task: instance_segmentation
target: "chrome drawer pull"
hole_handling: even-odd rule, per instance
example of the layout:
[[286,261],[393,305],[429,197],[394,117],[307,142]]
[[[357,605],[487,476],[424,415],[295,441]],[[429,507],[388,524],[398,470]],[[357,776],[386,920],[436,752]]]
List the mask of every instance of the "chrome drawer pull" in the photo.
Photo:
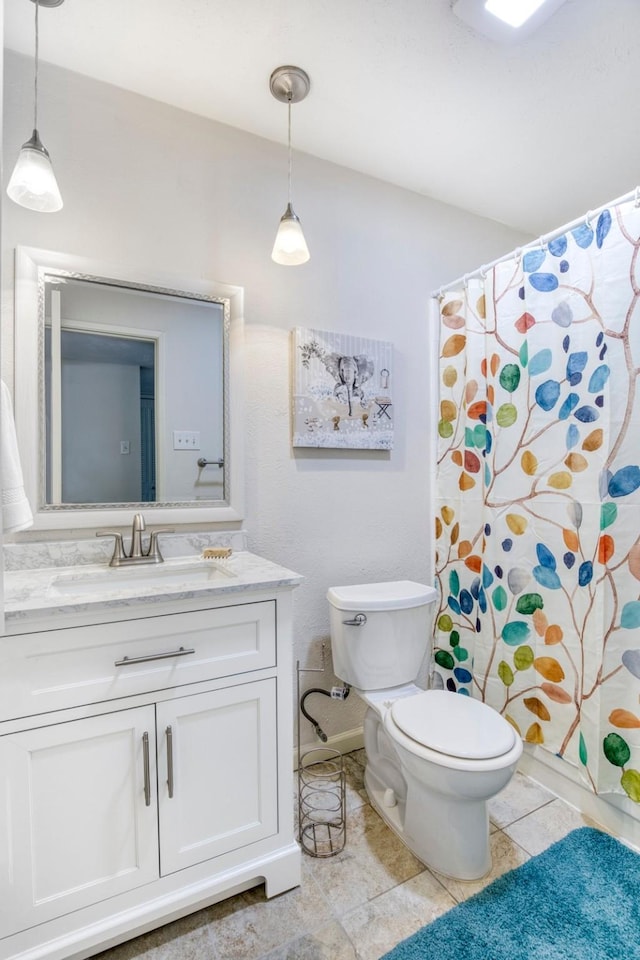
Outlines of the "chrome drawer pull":
[[151,803],[150,778],[149,736],[149,734],[145,730],[142,737],[143,743],[143,757],[144,779],[144,789],[145,805],[148,807]]
[[130,658],[126,656],[114,662],[116,667],[140,663],[155,661],[169,658],[185,656],[195,653],[195,649],[180,647],[178,650]]
[[172,728],[169,724],[166,728],[167,759],[168,779],[167,777],[168,795],[169,799],[173,798],[174,790],[173,757],[173,743]]
[[348,625],[359,626],[363,625],[367,622],[367,618],[365,614],[359,613],[352,619],[342,621],[343,625]]

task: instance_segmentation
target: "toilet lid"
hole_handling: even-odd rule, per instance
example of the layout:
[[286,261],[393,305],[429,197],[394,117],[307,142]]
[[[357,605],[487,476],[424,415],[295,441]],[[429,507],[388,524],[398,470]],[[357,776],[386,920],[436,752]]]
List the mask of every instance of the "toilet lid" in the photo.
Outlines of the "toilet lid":
[[506,753],[514,746],[516,738],[514,729],[501,715],[481,701],[444,691],[431,690],[395,701],[391,709],[392,719],[401,731],[415,741],[432,750],[458,758],[479,760],[498,757]]
[[332,587],[328,590],[327,597],[331,605],[341,611],[376,611],[406,609],[430,604],[437,598],[437,592],[433,587],[411,581],[392,581],[367,584]]

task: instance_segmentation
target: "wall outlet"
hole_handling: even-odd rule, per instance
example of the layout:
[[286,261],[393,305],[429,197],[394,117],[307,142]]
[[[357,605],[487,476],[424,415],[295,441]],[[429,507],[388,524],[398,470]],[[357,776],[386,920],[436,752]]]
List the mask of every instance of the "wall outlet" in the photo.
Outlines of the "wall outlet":
[[200,431],[195,431],[173,430],[173,450],[200,450]]
[[120,440],[120,451],[121,455],[130,454],[130,440]]

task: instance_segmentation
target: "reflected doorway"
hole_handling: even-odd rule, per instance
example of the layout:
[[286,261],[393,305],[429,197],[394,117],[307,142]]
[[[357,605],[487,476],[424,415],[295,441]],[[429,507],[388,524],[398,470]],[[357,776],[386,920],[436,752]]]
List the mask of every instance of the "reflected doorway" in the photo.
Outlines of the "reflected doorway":
[[[156,342],[152,339],[60,329],[59,344],[52,343],[51,328],[47,327],[45,333],[45,392],[47,425],[46,474],[47,502],[82,503],[121,503],[152,502],[156,500]],[[52,391],[52,350],[59,353],[60,382],[58,391]]]

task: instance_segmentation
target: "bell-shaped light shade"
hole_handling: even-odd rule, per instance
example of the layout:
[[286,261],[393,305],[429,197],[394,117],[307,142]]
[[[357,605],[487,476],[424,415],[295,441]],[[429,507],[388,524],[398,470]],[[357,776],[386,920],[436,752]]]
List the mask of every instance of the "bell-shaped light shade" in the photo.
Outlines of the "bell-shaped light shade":
[[299,219],[293,210],[292,205],[288,204],[287,208],[280,221],[272,253],[272,259],[277,263],[283,265],[298,265],[308,261],[310,256]]
[[39,212],[56,212],[62,208],[63,203],[47,150],[41,143],[37,130],[34,130],[32,136],[22,147],[7,188],[7,195],[18,205]]

